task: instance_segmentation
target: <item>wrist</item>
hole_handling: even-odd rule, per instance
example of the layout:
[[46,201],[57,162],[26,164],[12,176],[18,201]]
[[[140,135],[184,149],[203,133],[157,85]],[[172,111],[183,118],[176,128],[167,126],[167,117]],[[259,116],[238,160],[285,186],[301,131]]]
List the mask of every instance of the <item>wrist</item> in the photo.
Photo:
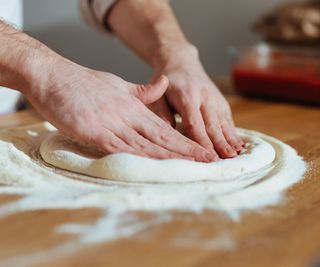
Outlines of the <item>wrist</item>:
[[21,65],[22,65],[21,69],[22,75],[26,82],[25,87],[19,90],[28,97],[34,95],[40,95],[44,93],[50,86],[50,79],[52,79],[53,74],[57,64],[60,60],[60,56],[49,49],[42,44],[39,44],[39,47],[25,51]]
[[52,58],[57,57],[57,54],[38,41],[32,38],[23,32],[19,32],[12,28],[6,27],[3,35],[1,35],[0,50],[0,66],[1,72],[0,81],[0,85],[17,90],[26,95],[30,94],[35,87],[45,83],[46,81],[47,73],[50,67],[50,60],[52,63]]
[[159,48],[156,54],[152,60],[152,66],[155,72],[163,72],[171,70],[176,68],[184,64],[195,62],[199,62],[199,56],[198,49],[194,45],[187,43],[182,44],[166,46]]
[[24,83],[19,90],[22,93],[29,99],[38,99],[38,100],[46,98],[52,89],[55,89],[54,82],[61,79],[61,74],[66,72],[69,66],[75,63],[73,63],[55,52],[40,42],[31,38],[31,43],[27,46],[23,48],[25,48],[20,58],[19,63],[19,71],[18,75],[23,79]]

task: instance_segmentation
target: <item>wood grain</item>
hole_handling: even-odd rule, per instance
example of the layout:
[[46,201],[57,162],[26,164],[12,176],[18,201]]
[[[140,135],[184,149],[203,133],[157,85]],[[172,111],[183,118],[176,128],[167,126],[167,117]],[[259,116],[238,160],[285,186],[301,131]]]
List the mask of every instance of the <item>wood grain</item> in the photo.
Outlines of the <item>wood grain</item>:
[[[89,247],[84,251],[61,258],[57,258],[39,266],[45,267],[52,266],[96,266],[122,266],[164,266],[168,267],[235,266],[288,266],[292,267],[313,266],[320,260],[320,108],[243,98],[235,95],[228,95],[232,107],[236,123],[240,127],[257,130],[276,137],[291,145],[305,158],[309,165],[309,170],[304,180],[291,188],[287,192],[287,201],[278,206],[265,209],[258,213],[249,212],[243,215],[240,221],[233,221],[222,214],[215,212],[205,212],[201,214],[181,213],[176,213],[175,218],[172,222],[155,227],[142,234],[144,238],[136,236]],[[100,214],[99,210],[91,209],[85,209],[76,211],[62,210],[47,210],[35,212],[26,212],[10,216],[0,220],[0,265],[2,260],[30,252],[40,251],[67,240],[71,240],[74,236],[57,234],[53,230],[56,225],[66,222],[78,222],[89,223],[99,218]],[[187,244],[175,246],[173,241],[180,237],[187,238],[192,235],[200,243],[221,234],[231,234],[236,242],[233,249],[224,251],[205,249],[201,246]],[[30,110],[0,117],[0,127],[10,127],[16,125],[27,124],[42,120],[34,111]],[[218,84],[228,92],[232,92],[229,82],[225,79]],[[8,203],[17,197],[0,196],[0,204]]]

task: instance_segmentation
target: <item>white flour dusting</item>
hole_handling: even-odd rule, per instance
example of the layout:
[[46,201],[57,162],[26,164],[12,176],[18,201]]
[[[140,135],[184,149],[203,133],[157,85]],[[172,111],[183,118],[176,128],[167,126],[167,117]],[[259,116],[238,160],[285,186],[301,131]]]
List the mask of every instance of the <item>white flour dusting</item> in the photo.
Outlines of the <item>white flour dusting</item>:
[[[60,233],[78,234],[76,240],[35,254],[25,255],[0,262],[0,266],[31,266],[48,260],[48,257],[60,257],[84,248],[90,245],[131,236],[169,222],[173,220],[172,211],[181,211],[197,213],[207,210],[221,211],[235,219],[240,219],[241,212],[246,210],[257,211],[264,207],[278,204],[283,198],[283,192],[295,183],[301,180],[306,170],[306,164],[297,154],[295,150],[276,139],[263,135],[257,135],[273,146],[276,152],[276,158],[270,167],[261,172],[243,176],[237,180],[226,182],[208,182],[177,184],[130,184],[92,178],[82,175],[72,174],[56,170],[46,166],[39,158],[38,151],[40,142],[53,128],[47,122],[30,126],[0,130],[0,184],[7,185],[0,188],[0,194],[20,194],[24,196],[20,199],[0,206],[0,218],[12,214],[29,210],[60,209],[101,208],[104,215],[92,225],[74,224],[61,225],[55,230]],[[192,242],[192,236],[187,240],[182,238],[176,240],[173,245],[216,250],[234,250],[236,246],[231,237],[226,234],[205,242]],[[140,219],[133,213],[136,211],[154,212],[154,216],[150,219]]]

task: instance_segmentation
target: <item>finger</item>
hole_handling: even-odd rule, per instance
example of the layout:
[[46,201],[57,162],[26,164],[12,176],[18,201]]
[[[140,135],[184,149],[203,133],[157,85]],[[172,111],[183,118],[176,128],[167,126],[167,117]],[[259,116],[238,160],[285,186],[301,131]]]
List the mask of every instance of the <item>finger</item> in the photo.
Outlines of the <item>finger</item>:
[[227,114],[225,118],[226,120],[227,126],[229,127],[231,132],[232,132],[233,136],[237,141],[237,145],[241,147],[241,149],[244,147],[245,143],[241,137],[240,137],[238,133],[234,122],[232,118],[232,116],[230,113],[228,116]]
[[193,140],[198,143],[205,148],[210,151],[216,156],[215,160],[219,160],[219,156],[215,152],[213,144],[208,135],[206,131],[205,125],[200,110],[194,106],[188,105],[179,113],[181,113],[183,125],[186,132],[188,136],[189,137]]
[[162,119],[173,127],[175,127],[175,120],[173,115],[164,96],[157,101],[149,105],[148,104],[149,109],[159,116]]
[[98,135],[93,138],[92,141],[95,145],[97,145],[101,150],[107,154],[122,153],[128,153],[137,155],[142,156],[146,156],[146,154],[141,151],[135,149],[127,144],[117,136],[109,130],[105,128],[102,128]]
[[147,85],[141,85],[131,84],[130,91],[130,92],[142,102],[147,105],[153,103],[162,97],[166,90],[167,90],[169,83],[169,81],[167,77],[163,75],[162,75],[157,79],[156,79],[151,83]]
[[224,120],[220,123],[223,134],[226,140],[233,149],[239,153],[240,153],[243,148],[242,144],[240,143],[236,133],[236,129],[232,126],[231,127],[230,123]]
[[200,111],[202,112],[206,127],[206,130],[210,138],[214,145],[214,147],[217,152],[221,158],[231,158],[237,156],[238,154],[228,143],[225,138],[222,132],[222,130],[220,126],[220,123],[217,118],[216,115],[211,113],[207,108],[204,108]]
[[194,158],[196,161],[209,162],[214,161],[215,155],[211,152],[202,147],[198,144],[189,139],[181,134],[150,111],[147,112],[150,112],[146,114],[145,119],[148,123],[141,123],[141,120],[135,125],[136,131],[152,142],[170,151],[186,156]]
[[168,150],[151,142],[147,139],[137,133],[136,131],[129,127],[126,127],[123,132],[119,135],[125,142],[137,151],[140,151],[153,158],[160,159],[164,159],[175,158],[193,160],[193,158],[189,157],[185,157],[177,153]]

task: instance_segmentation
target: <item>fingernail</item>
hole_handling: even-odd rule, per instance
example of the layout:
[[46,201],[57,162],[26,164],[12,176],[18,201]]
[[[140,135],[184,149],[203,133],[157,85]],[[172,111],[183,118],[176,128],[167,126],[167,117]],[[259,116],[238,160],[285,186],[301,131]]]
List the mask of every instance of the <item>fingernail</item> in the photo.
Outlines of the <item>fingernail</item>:
[[232,147],[234,148],[233,149],[237,152],[239,153],[239,151],[240,153],[243,147],[241,146],[236,145]]
[[234,157],[238,155],[238,154],[235,150],[227,148],[226,150],[228,155],[232,157]]

